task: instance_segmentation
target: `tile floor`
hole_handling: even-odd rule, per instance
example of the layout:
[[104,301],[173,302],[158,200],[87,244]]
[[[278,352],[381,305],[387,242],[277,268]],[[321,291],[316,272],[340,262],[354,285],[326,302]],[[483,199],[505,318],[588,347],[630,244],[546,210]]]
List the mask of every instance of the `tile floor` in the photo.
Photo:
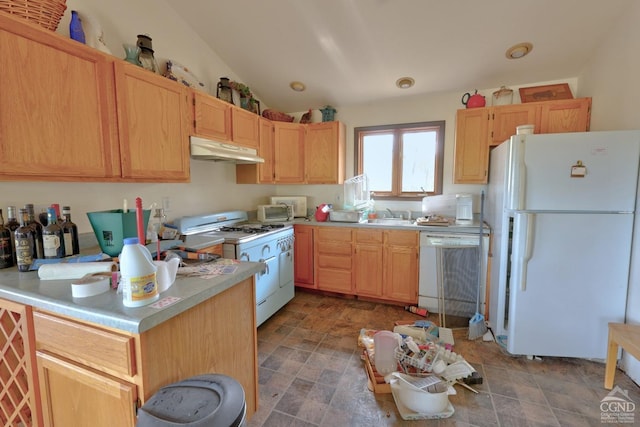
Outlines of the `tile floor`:
[[[248,423],[248,427],[313,426],[339,427],[356,426],[602,426],[600,402],[610,392],[603,388],[604,363],[579,359],[551,358],[530,361],[523,357],[508,356],[495,342],[469,341],[467,329],[454,329],[455,351],[464,356],[483,377],[483,384],[475,386],[478,395],[455,385],[457,395],[449,396],[455,412],[449,419],[410,421],[402,420],[391,394],[375,394],[367,389],[367,379],[356,340],[361,328],[392,330],[395,320],[423,319],[399,307],[354,300],[329,297],[296,291],[296,296],[286,307],[258,328],[260,408]],[[640,387],[618,369],[614,383],[628,392],[628,396],[638,407],[633,415],[636,425],[640,425]]]

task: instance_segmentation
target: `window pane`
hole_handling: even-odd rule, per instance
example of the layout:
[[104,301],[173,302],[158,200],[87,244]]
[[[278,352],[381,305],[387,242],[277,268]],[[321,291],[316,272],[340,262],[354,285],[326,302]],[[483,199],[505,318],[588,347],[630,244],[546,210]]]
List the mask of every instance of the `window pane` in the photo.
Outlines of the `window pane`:
[[433,192],[435,188],[436,149],[437,145],[437,133],[433,131],[417,132],[404,133],[402,144],[403,149],[402,168],[402,192]]
[[392,166],[393,158],[393,134],[376,134],[363,136],[363,173],[366,174],[369,181],[369,187],[370,191],[381,191],[388,192],[392,190],[392,176],[393,170]]

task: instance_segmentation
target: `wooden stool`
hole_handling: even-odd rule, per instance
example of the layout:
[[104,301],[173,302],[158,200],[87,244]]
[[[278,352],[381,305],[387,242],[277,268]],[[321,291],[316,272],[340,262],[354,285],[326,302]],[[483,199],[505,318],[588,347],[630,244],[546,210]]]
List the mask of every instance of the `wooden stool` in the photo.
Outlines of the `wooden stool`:
[[636,325],[617,323],[608,323],[608,347],[605,371],[604,387],[610,390],[613,386],[614,378],[617,362],[618,347],[621,346],[623,350],[640,360],[640,325]]

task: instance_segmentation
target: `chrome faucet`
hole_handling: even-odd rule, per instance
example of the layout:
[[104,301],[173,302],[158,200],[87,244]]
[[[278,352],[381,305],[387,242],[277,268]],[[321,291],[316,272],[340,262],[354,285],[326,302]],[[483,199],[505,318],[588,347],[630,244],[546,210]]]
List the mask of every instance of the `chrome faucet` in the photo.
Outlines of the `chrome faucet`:
[[392,211],[390,210],[392,209],[386,208],[386,210],[390,213],[391,217],[392,219],[394,215]]

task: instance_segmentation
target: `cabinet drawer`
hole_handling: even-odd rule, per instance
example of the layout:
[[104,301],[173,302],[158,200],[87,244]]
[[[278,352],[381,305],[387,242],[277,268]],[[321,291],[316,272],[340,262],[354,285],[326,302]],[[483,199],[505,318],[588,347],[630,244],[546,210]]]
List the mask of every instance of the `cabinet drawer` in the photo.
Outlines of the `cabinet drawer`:
[[330,227],[318,227],[318,239],[322,241],[333,241],[352,242],[352,230],[348,228]]
[[356,242],[361,243],[377,243],[381,244],[383,241],[383,230],[365,230],[359,229],[355,231],[355,238]]
[[352,289],[352,276],[350,271],[346,271],[327,269],[319,269],[317,280],[319,289],[348,293],[350,293]]
[[386,236],[386,244],[388,245],[403,246],[418,247],[418,232],[410,231],[388,231],[390,232],[385,232]]
[[350,257],[352,253],[352,247],[351,243],[333,242],[317,242],[317,250],[318,254],[341,255]]
[[351,257],[348,257],[336,255],[328,255],[324,254],[318,256],[317,264],[319,268],[332,268],[346,270],[350,271],[352,266],[352,261]]
[[47,351],[96,369],[122,375],[131,376],[136,375],[135,361],[134,338],[99,329],[86,325],[36,311],[34,315],[34,327],[37,349]]

